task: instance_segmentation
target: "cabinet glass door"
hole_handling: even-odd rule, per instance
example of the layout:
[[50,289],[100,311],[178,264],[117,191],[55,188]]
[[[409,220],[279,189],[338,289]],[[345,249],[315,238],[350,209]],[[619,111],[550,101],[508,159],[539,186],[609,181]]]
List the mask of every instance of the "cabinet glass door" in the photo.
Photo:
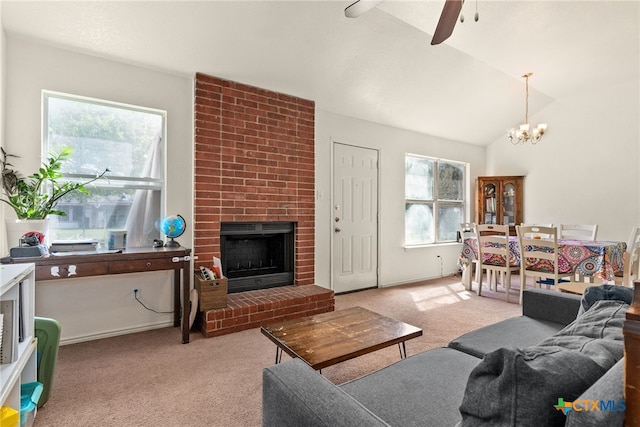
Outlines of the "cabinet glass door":
[[489,183],[484,185],[483,192],[484,197],[485,213],[483,220],[484,224],[496,224],[497,212],[496,210],[497,206],[496,197],[496,193],[497,189],[495,184]]
[[503,225],[515,225],[516,215],[516,189],[515,185],[511,183],[507,183],[504,187],[503,192],[503,204],[504,208],[503,213]]

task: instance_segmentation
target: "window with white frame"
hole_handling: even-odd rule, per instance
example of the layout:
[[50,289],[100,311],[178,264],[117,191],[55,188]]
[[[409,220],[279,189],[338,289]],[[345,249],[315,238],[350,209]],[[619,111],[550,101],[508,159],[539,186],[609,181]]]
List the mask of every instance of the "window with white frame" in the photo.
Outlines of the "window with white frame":
[[43,90],[43,157],[64,147],[73,148],[71,159],[63,164],[61,171],[65,180],[85,182],[108,168],[108,174],[87,186],[88,196],[77,191],[62,198],[57,208],[65,212],[66,216],[52,216],[49,220],[49,241],[58,240],[94,238],[105,245],[108,231],[127,230],[127,247],[151,246],[153,240],[160,237],[156,224],[161,215],[165,186],[164,175],[164,145],[166,129],[166,112],[158,110]]
[[456,242],[460,223],[464,222],[466,199],[466,163],[457,162],[410,154],[405,154],[405,247],[450,242]]

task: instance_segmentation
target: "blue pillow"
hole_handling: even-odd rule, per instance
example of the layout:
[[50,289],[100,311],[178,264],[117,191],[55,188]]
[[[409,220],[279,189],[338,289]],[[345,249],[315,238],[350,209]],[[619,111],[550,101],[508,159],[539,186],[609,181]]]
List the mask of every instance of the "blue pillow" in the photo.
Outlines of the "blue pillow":
[[596,302],[600,300],[615,300],[622,301],[629,305],[632,303],[633,295],[633,289],[625,287],[605,284],[606,285],[587,287],[584,293],[581,301],[581,305],[578,316],[588,310]]

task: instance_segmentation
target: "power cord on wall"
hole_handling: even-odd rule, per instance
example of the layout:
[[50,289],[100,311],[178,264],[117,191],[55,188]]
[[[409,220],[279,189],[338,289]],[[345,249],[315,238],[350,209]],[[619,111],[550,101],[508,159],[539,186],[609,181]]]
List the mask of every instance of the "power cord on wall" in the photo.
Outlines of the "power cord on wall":
[[134,296],[135,300],[147,310],[153,312],[157,314],[172,314],[175,312],[173,311],[158,311],[148,307],[139,299],[138,294],[138,289],[134,290]]

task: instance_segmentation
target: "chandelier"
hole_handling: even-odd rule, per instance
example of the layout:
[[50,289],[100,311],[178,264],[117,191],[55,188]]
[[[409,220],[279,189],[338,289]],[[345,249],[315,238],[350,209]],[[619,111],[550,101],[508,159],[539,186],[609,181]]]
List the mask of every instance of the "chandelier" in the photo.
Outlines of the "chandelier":
[[508,130],[508,138],[512,144],[516,145],[522,143],[531,142],[531,144],[535,144],[539,142],[547,129],[547,124],[541,123],[531,130],[528,121],[528,101],[529,97],[528,80],[533,73],[528,73],[522,76],[526,82],[525,116],[525,123],[518,126],[520,127]]

